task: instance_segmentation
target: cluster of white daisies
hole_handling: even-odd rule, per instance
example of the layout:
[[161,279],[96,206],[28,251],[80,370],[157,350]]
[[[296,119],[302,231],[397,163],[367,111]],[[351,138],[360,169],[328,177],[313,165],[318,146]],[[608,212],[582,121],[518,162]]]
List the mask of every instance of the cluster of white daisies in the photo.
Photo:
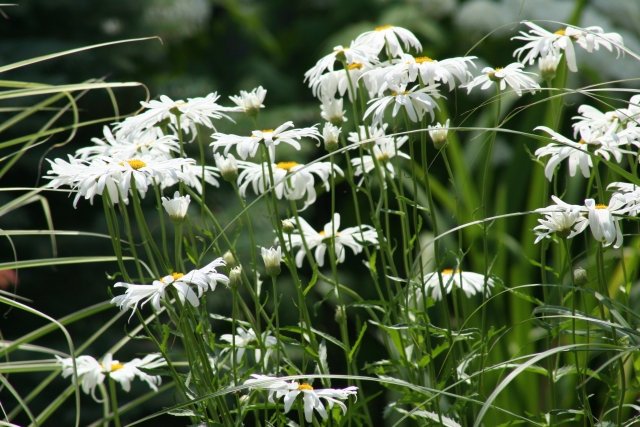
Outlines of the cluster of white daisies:
[[[622,38],[616,33],[604,33],[600,27],[578,28],[570,26],[553,34],[530,22],[524,22],[531,30],[513,38],[528,43],[514,52],[519,61],[500,68],[485,67],[476,78],[468,69],[476,67],[473,56],[437,60],[424,56],[412,56],[408,50],[422,51],[422,45],[410,31],[389,25],[362,34],[347,47],[337,46],[305,74],[305,80],[319,100],[324,127],[296,128],[290,120],[273,129],[255,130],[247,136],[218,133],[212,120],[229,119],[229,113],[244,113],[255,119],[263,107],[266,91],[262,87],[230,97],[235,107],[219,106],[217,94],[175,101],[163,95],[158,101],[142,102],[143,112],[104,129],[104,139],[93,139],[94,146],[79,149],[74,157],[50,161],[49,187],[71,186],[76,192],[74,207],[82,196],[92,202],[95,195],[107,195],[112,203],[128,202],[129,193],[138,192],[142,198],[151,185],[163,190],[181,182],[202,194],[204,183],[219,187],[218,177],[234,182],[243,198],[250,186],[257,195],[272,189],[278,199],[304,200],[303,209],[315,202],[317,181],[329,191],[330,178],[345,174],[334,162],[315,162],[305,165],[290,161],[276,162],[276,147],[283,142],[300,151],[302,139],[322,142],[330,153],[343,144],[363,148],[363,154],[350,160],[354,176],[364,176],[380,165],[382,178],[395,176],[393,157],[410,158],[399,150],[409,137],[386,136],[385,114],[390,107],[393,118],[403,109],[410,121],[419,122],[428,115],[433,122],[441,87],[485,90],[496,84],[502,92],[509,86],[518,96],[541,89],[534,73],[522,71],[527,63],[531,66],[537,57],[541,78],[552,79],[563,53],[570,71],[577,71],[574,43],[590,52],[600,47],[621,52]],[[620,162],[623,154],[637,155],[621,147],[640,144],[636,119],[640,97],[632,97],[628,108],[604,113],[590,106],[581,106],[575,128],[582,138],[577,143],[541,126],[557,142],[536,151],[538,158],[550,155],[545,172],[550,181],[560,161],[568,158],[571,176],[579,165],[585,177],[593,165],[592,154]],[[536,229],[540,239],[555,232],[571,238],[589,225],[596,239],[606,245],[623,243],[617,215],[636,215],[640,210],[640,190],[631,184],[613,183],[620,192],[613,195],[609,206],[599,205],[589,198],[583,206],[568,205],[555,197],[556,205],[540,210],[546,217]],[[340,229],[339,213],[318,232],[299,216],[283,221],[286,238],[275,249],[261,248],[268,275],[279,274],[283,244],[288,251],[296,250],[295,264],[301,266],[306,255],[323,267],[328,244],[334,245],[337,262],[344,262],[348,247],[357,255],[368,245],[379,244],[377,231],[368,225]],[[214,290],[218,282],[229,284],[229,277],[215,270],[226,263],[220,257],[208,265],[185,274],[173,273],[146,285],[119,283],[115,286],[127,288],[124,294],[113,298],[112,303],[133,313],[148,302],[159,311],[169,288],[174,289],[181,300],[197,307],[204,290]],[[323,398],[330,409],[335,404],[346,410],[343,400],[356,393],[357,388],[314,390],[312,386],[254,374],[245,384],[258,389],[268,390],[270,403],[283,396],[287,413],[298,395],[303,397],[305,418],[310,423],[313,409],[327,419]],[[75,359],[84,391],[92,394],[108,374],[128,391],[131,380],[137,376],[155,389],[161,380],[136,368],[160,366],[155,354],[122,365],[107,355],[101,364],[88,355]],[[439,274],[429,273],[421,280],[423,292],[439,300],[456,285],[468,296],[486,292],[495,285],[493,279],[469,272],[446,270]],[[351,100],[368,95],[368,108],[362,114],[372,122],[343,137],[341,126],[347,119],[342,105],[345,94]],[[221,340],[235,344],[238,361],[257,341],[268,351],[279,343],[265,331],[259,338],[251,328],[238,328],[238,335],[221,335]],[[211,133],[215,165],[200,165],[184,155],[184,144],[195,140],[207,128]],[[187,214],[190,198],[177,192],[173,199],[161,199],[173,222],[179,224]],[[446,146],[448,123],[428,127],[431,136],[438,149]],[[65,377],[73,373],[72,359],[60,359]],[[256,362],[267,358],[256,349]],[[336,61],[343,65],[334,71]],[[232,147],[240,159],[231,154]]]

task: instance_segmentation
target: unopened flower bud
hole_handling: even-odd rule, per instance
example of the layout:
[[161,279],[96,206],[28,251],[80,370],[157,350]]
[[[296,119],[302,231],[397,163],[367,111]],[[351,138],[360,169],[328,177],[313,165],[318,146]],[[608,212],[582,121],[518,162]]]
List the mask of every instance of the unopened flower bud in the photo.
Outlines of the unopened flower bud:
[[588,283],[588,278],[586,270],[582,268],[578,268],[573,271],[574,277],[574,282],[576,286],[583,286]]
[[279,245],[277,249],[269,248],[271,249],[261,248],[261,253],[263,260],[265,264],[267,274],[273,277],[279,275],[281,271],[281,267],[282,255],[281,248]]
[[324,97],[322,99],[321,111],[321,117],[331,123],[335,127],[340,127],[343,123],[347,121],[347,118],[344,116],[346,112],[343,108],[343,98],[335,99],[332,97],[328,98]]
[[295,229],[295,224],[291,221],[287,219],[283,220],[282,219],[282,224],[283,232],[286,234],[291,234]]
[[217,153],[214,153],[214,157],[216,165],[220,172],[224,180],[231,182],[235,181],[238,176],[238,168],[237,163],[235,158],[232,154],[228,154],[226,158],[221,155]]
[[449,118],[443,127],[439,122],[436,126],[428,126],[429,134],[433,142],[436,149],[440,150],[447,147],[449,143],[448,138]]
[[190,203],[190,195],[180,196],[180,194],[177,190],[174,194],[174,198],[170,199],[165,197],[162,198],[162,202],[163,206],[169,215],[172,223],[176,225],[179,225],[183,223],[187,213],[188,207]]
[[258,116],[261,108],[264,108],[263,102],[267,92],[262,86],[257,87],[252,92],[240,91],[240,96],[230,96],[229,98],[250,117],[254,118]]
[[338,140],[341,129],[337,127],[330,123],[325,123],[323,130],[324,146],[328,152],[332,152],[339,148]]
[[557,55],[550,51],[543,57],[539,57],[538,62],[541,77],[545,80],[549,81],[554,79],[556,77],[556,73],[557,67],[562,56],[562,54]]
[[228,251],[223,254],[223,259],[228,267],[229,268],[233,268],[235,265],[235,259],[233,255],[230,251]]
[[241,265],[231,269],[230,273],[229,274],[229,287],[233,289],[238,289],[242,284],[243,283],[242,278],[242,269]]
[[345,319],[346,321],[346,310],[345,306],[341,305],[338,305],[335,312],[334,319],[337,323],[342,323]]

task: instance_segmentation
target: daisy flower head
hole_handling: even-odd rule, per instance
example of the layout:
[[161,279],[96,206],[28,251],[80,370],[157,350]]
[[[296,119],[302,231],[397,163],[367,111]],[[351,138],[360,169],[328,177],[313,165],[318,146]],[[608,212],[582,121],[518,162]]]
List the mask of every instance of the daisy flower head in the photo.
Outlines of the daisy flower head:
[[443,126],[439,122],[434,126],[428,126],[428,131],[436,149],[440,150],[448,146],[448,130],[450,123],[450,119],[448,119]]
[[154,127],[133,132],[125,136],[114,135],[108,126],[103,126],[104,141],[98,138],[92,138],[91,140],[95,145],[81,148],[76,151],[76,156],[82,160],[90,159],[101,156],[110,156],[119,155],[130,158],[135,156],[150,155],[154,157],[163,157],[168,159],[172,157],[172,153],[179,153],[179,147],[178,138],[174,135],[164,135],[160,128]]
[[165,209],[169,215],[171,222],[177,225],[182,224],[187,213],[188,207],[190,203],[190,195],[180,196],[180,192],[176,191],[174,194],[174,198],[170,199],[165,197],[162,198],[162,204]]
[[274,277],[280,274],[281,270],[282,254],[282,250],[280,246],[278,246],[277,249],[272,248],[268,249],[261,247],[261,255],[263,259],[266,269],[267,275]]
[[324,146],[328,152],[332,152],[339,148],[339,142],[338,142],[341,130],[341,129],[328,122],[326,122],[323,128],[323,132]]
[[359,126],[359,132],[350,132],[347,140],[358,146],[368,150],[377,144],[383,144],[391,142],[393,138],[385,135],[388,124],[384,122],[380,127],[376,122],[374,124],[365,129],[365,126]]
[[[95,395],[95,388],[102,384],[107,376],[111,377],[116,382],[120,383],[124,391],[130,391],[131,385],[131,381],[136,377],[145,382],[155,391],[159,390],[157,386],[161,383],[161,377],[148,375],[137,368],[144,368],[151,369],[166,365],[165,360],[157,360],[162,356],[159,354],[151,354],[142,359],[136,358],[129,362],[123,364],[113,358],[112,354],[107,353],[101,363],[91,356],[83,355],[75,359],[77,369],[76,373],[78,378],[81,382],[81,386],[85,394],[91,395],[93,399],[99,402]],[[62,376],[66,378],[73,375],[74,370],[72,358],[62,358],[56,355],[56,359],[62,368]]]
[[414,57],[409,54],[401,54],[396,63],[386,66],[378,67],[364,73],[362,77],[370,91],[377,92],[379,96],[390,87],[415,82],[419,75],[423,84],[433,85],[437,83],[448,84],[450,92],[456,87],[456,79],[462,86],[467,84],[474,79],[468,69],[470,64],[475,67],[473,61],[476,56],[451,58],[438,61],[426,56]]
[[[462,272],[461,270],[445,269],[440,274],[442,278],[442,288],[447,294],[451,292],[454,286],[463,290],[468,298],[472,297],[477,293],[482,294],[485,282],[485,276],[477,273],[469,272]],[[439,274],[437,272],[425,274],[423,280],[424,294],[429,295],[437,301],[442,299]],[[494,287],[494,280],[491,278],[486,278],[487,285],[486,294],[487,298],[490,294],[490,287]]]
[[[290,200],[299,200],[307,196],[303,210],[316,201],[315,179],[314,174],[321,181],[328,192],[330,188],[329,176],[345,175],[340,167],[330,162],[317,162],[307,165],[289,161],[270,165],[274,182],[273,189],[278,199],[284,197]],[[245,197],[247,188],[251,184],[256,195],[262,194],[272,187],[268,163],[257,164],[251,162],[239,161],[239,168],[243,170],[238,177],[238,185],[240,194]]]
[[321,99],[322,105],[320,106],[321,110],[321,117],[335,126],[340,126],[348,120],[345,116],[346,110],[343,110],[343,98],[336,99],[332,97],[322,97]]
[[252,388],[256,389],[269,391],[268,401],[273,404],[283,396],[284,408],[285,413],[289,412],[293,405],[298,395],[302,395],[304,408],[305,420],[310,423],[312,422],[312,416],[314,408],[323,419],[328,419],[328,414],[324,405],[320,399],[324,399],[330,411],[335,403],[341,408],[344,414],[346,414],[346,406],[342,401],[347,400],[349,396],[357,396],[358,387],[352,386],[342,389],[314,389],[309,383],[288,382],[271,377],[260,375],[252,374],[253,379],[246,380],[244,385],[252,385]]
[[574,205],[567,204],[555,196],[552,196],[552,200],[557,204],[544,208],[535,210],[541,213],[546,217],[543,219],[538,219],[539,225],[533,229],[537,237],[534,244],[554,233],[563,238],[569,239],[584,231],[588,224],[588,220],[584,214],[586,210],[584,206]]
[[374,169],[376,164],[374,156],[381,168],[381,172],[383,179],[385,176],[385,168],[392,179],[395,175],[395,170],[393,165],[391,159],[397,156],[410,160],[412,157],[398,149],[408,140],[408,135],[396,138],[385,138],[380,142],[376,143],[371,149],[371,155],[363,155],[362,157],[350,159],[352,164],[355,167],[354,176],[360,176],[364,173],[368,173]]
[[[594,26],[583,28],[570,26],[552,33],[531,22],[523,21],[530,29],[528,33],[520,31],[521,35],[511,38],[528,42],[523,46],[517,49],[513,54],[523,63],[533,64],[538,55],[545,58],[551,51],[555,56],[564,51],[568,68],[573,72],[578,71],[573,43],[574,42],[589,52],[599,49],[600,44],[610,51],[615,47],[619,55],[623,42],[622,37],[616,33],[605,33],[601,27]],[[520,59],[525,52],[527,52],[524,57]]]
[[[345,93],[348,93],[349,100],[353,102],[358,96],[358,90],[357,83],[364,74],[369,71],[374,69],[374,66],[367,62],[363,63],[359,62],[353,62],[346,67],[348,68],[329,72],[323,74],[315,80],[310,82],[309,86],[312,90],[313,95],[321,100],[324,98],[332,98],[336,96],[344,97]],[[369,86],[365,80],[365,86],[370,90]]]
[[[204,175],[204,182],[214,187],[219,187],[220,185],[216,178],[220,178],[219,170],[215,167],[206,165],[204,166],[196,164],[185,164],[182,169],[182,173],[180,180],[190,187],[195,189],[201,195],[203,190],[202,184],[203,178]],[[161,187],[164,188],[170,187],[178,183],[178,180],[174,180],[169,178],[161,181]]]
[[177,127],[179,121],[178,116],[180,116],[181,125],[179,129],[189,129],[189,124],[196,123],[215,129],[211,119],[216,119],[225,118],[231,121],[234,121],[223,112],[236,111],[236,108],[223,107],[215,103],[219,97],[216,93],[211,93],[205,97],[191,98],[186,102],[182,100],[175,101],[165,95],[161,95],[159,100],[152,100],[148,102],[141,101],[141,104],[146,110],[138,115],[129,117],[124,121],[115,127],[119,135],[123,136],[146,129],[150,128],[161,122],[166,121]]
[[619,222],[621,218],[613,215],[621,215],[626,213],[632,208],[627,205],[625,198],[619,192],[612,195],[609,205],[601,204],[596,204],[594,199],[585,199],[585,205],[588,210],[588,223],[594,238],[606,247],[614,243],[613,248],[618,248],[622,245],[623,239],[622,233]]
[[365,119],[372,114],[372,122],[381,126],[384,120],[385,109],[390,105],[393,105],[392,117],[396,116],[401,107],[404,107],[411,121],[416,122],[422,119],[425,112],[429,113],[433,122],[434,118],[434,107],[439,109],[439,107],[433,98],[439,98],[440,96],[436,89],[437,85],[429,85],[422,88],[415,86],[409,90],[406,89],[406,85],[401,85],[392,89],[394,91],[389,95],[371,99],[369,102],[371,105],[366,111],[364,117]]
[[538,83],[528,75],[536,75],[535,73],[525,72],[521,70],[525,66],[517,62],[508,65],[503,68],[497,68],[485,67],[482,71],[483,75],[477,77],[467,84],[460,87],[467,87],[468,94],[475,87],[481,85],[480,90],[486,90],[494,84],[498,84],[501,91],[506,89],[507,84],[521,97],[523,90],[534,94],[540,87]]
[[74,203],[74,208],[81,196],[93,202],[94,195],[102,195],[106,188],[111,203],[118,203],[120,195],[127,204],[132,181],[135,181],[135,188],[143,198],[149,186],[165,180],[171,180],[176,183],[183,178],[182,168],[188,164],[194,163],[194,160],[181,158],[169,159],[147,155],[135,158],[128,158],[121,155],[117,155],[112,157],[104,156],[97,157],[87,161],[83,161],[70,157],[68,162],[61,159],[50,161],[52,169],[48,173],[47,179],[51,179],[47,187],[56,188],[62,185],[69,185],[77,191]]
[[[391,57],[396,57],[413,47],[416,51],[420,52],[422,48],[421,44],[412,32],[404,28],[391,25],[378,26],[372,31],[365,32],[358,36],[355,41],[355,45],[363,45],[373,48],[378,55],[387,45]],[[404,51],[401,47],[404,46]]]
[[338,232],[340,226],[340,215],[335,213],[332,221],[326,224],[321,232],[316,232],[303,218],[299,217],[299,221],[296,222],[295,218],[288,219],[292,222],[296,223],[297,228],[285,241],[288,251],[295,247],[300,247],[295,257],[296,265],[301,268],[306,252],[302,238],[303,236],[309,250],[315,248],[314,255],[316,261],[320,267],[324,266],[324,261],[327,245],[333,243],[338,264],[344,262],[346,255],[345,246],[351,248],[355,255],[363,251],[364,244],[378,244],[377,235],[376,231],[370,225],[364,225],[357,227],[350,227]]
[[[236,353],[236,360],[239,364],[244,354],[246,349],[255,349],[254,352],[255,361],[259,364],[262,360],[262,354],[257,342],[261,341],[266,348],[274,348],[277,344],[277,337],[271,336],[271,331],[266,331],[262,333],[261,340],[258,340],[258,336],[252,328],[244,329],[238,326],[237,331],[237,335],[229,334],[224,334],[220,336],[220,339],[231,344],[235,343]],[[265,359],[268,359],[268,349]]]
[[636,216],[640,211],[640,186],[634,184],[623,182],[612,182],[607,186],[607,190],[612,188],[616,189],[621,193],[619,193],[625,200],[630,209],[628,213],[629,215]]
[[[230,282],[227,276],[217,272],[216,267],[227,265],[221,257],[202,268],[193,270],[186,274],[177,272],[153,281],[152,285],[132,284],[121,282],[116,283],[113,287],[122,287],[126,288],[125,294],[114,297],[110,302],[116,305],[122,310],[132,308],[131,318],[137,309],[140,302],[142,307],[150,300],[152,305],[158,312],[161,308],[160,302],[165,299],[167,287],[173,287],[177,292],[182,303],[186,300],[194,307],[200,306],[198,298],[207,290],[214,291],[218,281],[227,284]],[[198,290],[198,295],[191,289],[190,285],[195,285]]]
[[304,81],[309,80],[310,87],[314,86],[318,80],[326,70],[332,73],[335,61],[344,61],[348,66],[352,64],[368,64],[377,63],[377,54],[379,50],[374,47],[352,42],[349,47],[344,47],[340,45],[334,47],[333,52],[317,61],[316,65],[306,72]]
[[215,150],[220,147],[225,147],[224,153],[226,156],[232,146],[236,146],[237,153],[243,160],[256,155],[259,145],[264,144],[269,150],[272,160],[275,156],[275,146],[282,142],[285,142],[300,151],[301,147],[298,141],[302,138],[311,138],[318,141],[321,136],[315,125],[307,128],[293,129],[288,129],[294,126],[293,122],[289,121],[274,129],[255,130],[250,137],[244,137],[219,133],[215,133],[211,136],[215,141],[210,144]]
[[551,155],[545,167],[545,176],[551,181],[556,168],[565,159],[569,158],[569,170],[570,176],[574,176],[579,166],[584,177],[590,177],[590,169],[593,165],[590,153],[601,156],[608,160],[612,154],[619,163],[622,159],[622,154],[628,152],[619,148],[620,144],[615,142],[611,137],[602,136],[597,132],[593,131],[588,127],[584,126],[579,129],[581,139],[577,142],[571,140],[545,126],[539,126],[533,130],[542,130],[551,135],[551,139],[558,142],[549,144],[536,150],[535,155],[539,158]]
[[230,96],[229,98],[245,113],[250,117],[254,118],[258,116],[261,108],[264,108],[263,102],[267,92],[262,86],[255,88],[250,93],[242,90],[240,92],[240,96]]

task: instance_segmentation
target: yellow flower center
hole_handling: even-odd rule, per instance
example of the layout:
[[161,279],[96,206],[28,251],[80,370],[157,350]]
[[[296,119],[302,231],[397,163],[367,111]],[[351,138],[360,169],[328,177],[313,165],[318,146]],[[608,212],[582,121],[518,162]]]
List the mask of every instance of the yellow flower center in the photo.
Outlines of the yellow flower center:
[[587,144],[587,142],[583,139],[582,139],[577,142],[580,144]]
[[[392,93],[393,98],[394,96],[395,98],[398,94],[398,92],[394,91]],[[406,95],[410,92],[405,90],[400,94],[405,95]]]
[[[137,159],[132,159],[124,161],[127,163],[134,169],[137,170],[147,166],[146,163],[141,160]],[[118,165],[124,166],[124,162],[122,161],[118,163],[120,164]]]
[[607,209],[608,207],[607,205],[603,204],[596,204],[595,209]]
[[[322,236],[326,236],[326,232],[325,234],[324,230],[321,230],[318,234]],[[340,234],[339,231],[335,231],[335,235],[339,235]]]
[[381,162],[382,163],[387,163],[389,160],[389,155],[386,153],[385,153],[378,156],[377,155],[377,160]]
[[360,69],[364,66],[360,63],[355,62],[353,63],[348,65],[347,68],[349,70]]
[[[183,273],[175,272],[170,275],[173,279],[174,281],[179,279],[185,275]],[[163,280],[163,278],[160,278],[159,281],[163,283],[165,283]]]
[[375,28],[375,31],[382,31],[393,27],[393,25],[383,25],[385,26],[380,26]]
[[181,106],[186,104],[186,102],[184,101],[179,101],[175,102],[176,107],[177,106]]
[[[442,269],[442,274],[446,274],[449,275],[454,274],[454,270],[452,269],[444,269],[443,271]],[[455,271],[455,274],[457,274],[461,272],[460,268]]]
[[[113,372],[121,369],[124,368],[124,365],[120,363],[112,363],[109,372]],[[103,370],[105,369],[104,365],[101,364],[100,366]]]
[[554,34],[564,36],[565,34],[565,30],[559,30],[555,32],[554,33]]
[[427,56],[422,56],[424,57],[417,57],[415,58],[415,62],[419,64],[421,63],[428,62],[433,62],[435,61]]
[[313,388],[310,384],[306,383],[302,383],[298,385],[298,390],[313,390]]
[[276,168],[282,169],[288,171],[292,170],[290,169],[292,168],[299,165],[299,164],[295,162],[290,161],[288,162],[279,162],[276,166]]

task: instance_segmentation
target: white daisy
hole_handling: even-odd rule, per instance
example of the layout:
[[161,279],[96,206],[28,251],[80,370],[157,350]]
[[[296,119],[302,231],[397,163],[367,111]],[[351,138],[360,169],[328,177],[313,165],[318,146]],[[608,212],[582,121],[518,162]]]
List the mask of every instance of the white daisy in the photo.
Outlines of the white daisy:
[[300,247],[295,257],[297,267],[301,267],[306,253],[301,234],[304,235],[305,241],[309,250],[315,248],[314,256],[317,262],[320,267],[324,266],[324,259],[327,248],[327,243],[333,238],[335,242],[335,249],[338,263],[344,262],[346,255],[345,246],[350,247],[355,254],[362,252],[364,243],[374,244],[378,244],[377,235],[376,231],[370,225],[363,225],[359,227],[350,227],[338,232],[340,225],[340,215],[335,212],[333,220],[325,225],[323,231],[317,232],[300,216],[297,224],[294,217],[288,220],[298,225],[292,234],[285,239],[285,243],[290,251],[293,247]]
[[237,108],[223,107],[215,103],[219,97],[216,93],[211,93],[205,97],[191,98],[186,102],[181,100],[174,101],[165,95],[160,95],[160,100],[152,100],[148,103],[141,100],[141,105],[147,109],[138,115],[129,117],[124,121],[115,127],[119,136],[125,136],[133,132],[137,132],[151,127],[164,120],[168,120],[172,125],[177,125],[177,115],[180,114],[181,126],[184,129],[189,122],[200,124],[210,128],[215,129],[211,119],[216,119],[225,118],[231,121],[234,121],[223,112],[237,111]]
[[[385,138],[380,142],[376,143],[372,148],[373,154],[382,168],[381,172],[383,179],[385,176],[385,167],[392,179],[395,175],[395,171],[391,159],[397,155],[406,159],[411,160],[409,155],[399,150],[402,145],[408,140],[408,135],[396,138]],[[371,155],[364,155],[360,158],[355,158],[351,159],[352,165],[356,167],[354,171],[354,176],[361,176],[363,172],[368,173],[375,168],[375,163]]]
[[[143,368],[152,369],[166,365],[165,360],[157,360],[162,356],[159,354],[151,354],[142,359],[136,358],[129,362],[122,364],[118,360],[114,360],[111,354],[107,353],[101,363],[91,356],[84,355],[76,358],[77,376],[81,383],[82,388],[85,393],[91,395],[95,401],[99,401],[95,395],[95,388],[99,385],[103,383],[105,378],[109,376],[115,381],[121,384],[124,391],[130,392],[131,382],[136,376],[141,380],[147,383],[154,392],[158,390],[158,386],[161,382],[161,377],[148,375],[137,368]],[[60,364],[62,368],[62,376],[66,378],[73,375],[74,370],[72,358],[62,358],[56,355],[57,360]]]
[[258,88],[254,88],[252,92],[240,91],[240,96],[231,96],[229,97],[241,110],[251,117],[257,117],[261,108],[264,108],[263,102],[265,98],[267,91],[260,86]]
[[190,195],[180,196],[180,191],[175,191],[173,200],[162,196],[162,204],[165,209],[169,215],[171,220],[175,224],[181,224],[186,216],[189,204],[190,204]]
[[[464,291],[467,297],[471,297],[477,293],[481,294],[484,288],[485,276],[477,273],[469,272],[462,272],[459,270],[445,269],[441,272],[442,280],[442,285],[443,289],[447,294],[451,292],[454,286],[456,286]],[[425,274],[423,279],[424,293],[431,296],[437,301],[442,299],[439,276],[436,272]],[[494,280],[491,278],[487,278],[487,296],[490,296],[490,287],[494,287]]]
[[[621,36],[616,33],[604,33],[602,28],[596,26],[588,27],[583,29],[578,27],[567,27],[552,33],[531,22],[523,21],[522,23],[532,28],[528,33],[520,31],[521,36],[511,38],[529,42],[523,47],[516,49],[513,56],[517,56],[518,60],[525,64],[528,61],[531,65],[538,56],[545,57],[551,52],[556,55],[562,50],[565,54],[568,68],[573,72],[577,72],[576,58],[573,46],[574,41],[583,48],[589,52],[594,50],[598,50],[600,45],[611,51],[614,46],[619,55],[623,42]],[[521,59],[521,55],[527,51],[529,52]]]
[[408,54],[401,54],[398,62],[388,67],[375,69],[366,73],[363,78],[368,79],[371,89],[379,93],[385,90],[388,86],[393,85],[405,84],[416,81],[419,74],[424,84],[434,85],[437,81],[448,85],[450,91],[455,88],[456,78],[463,85],[468,84],[473,78],[471,74],[468,70],[468,64],[475,66],[473,60],[476,56],[451,58],[439,61],[430,58],[426,56],[420,57],[414,57]]
[[392,112],[392,117],[395,117],[401,107],[404,107],[411,121],[416,122],[422,118],[426,110],[434,121],[434,107],[439,109],[439,107],[433,98],[439,98],[440,96],[436,89],[437,85],[429,85],[419,89],[419,86],[414,86],[411,90],[406,90],[406,85],[401,85],[397,87],[390,87],[393,91],[391,95],[371,99],[369,102],[371,105],[366,111],[364,117],[365,119],[373,112],[372,122],[381,126],[384,119],[385,110],[390,104],[394,105]]
[[335,403],[341,408],[344,414],[346,414],[346,405],[340,401],[348,399],[349,395],[357,396],[358,387],[352,386],[342,389],[321,389],[315,390],[310,384],[304,383],[282,381],[277,378],[262,375],[252,374],[253,379],[246,380],[244,385],[250,385],[255,389],[269,391],[268,402],[273,403],[284,396],[285,414],[290,410],[298,395],[302,394],[304,407],[305,420],[310,423],[312,422],[312,414],[314,409],[320,414],[323,419],[327,419],[328,415],[324,405],[320,400],[320,398],[325,400],[330,411]]
[[547,127],[543,126],[539,126],[533,130],[542,130],[550,134],[552,139],[559,143],[551,143],[544,147],[538,149],[534,152],[538,159],[542,157],[551,155],[545,167],[545,175],[551,182],[556,167],[565,159],[569,158],[569,170],[570,176],[574,176],[578,166],[579,166],[584,177],[590,177],[590,169],[593,164],[587,145],[595,147],[590,151],[595,155],[600,155],[609,161],[611,153],[619,163],[622,159],[622,154],[630,152],[619,148],[619,144],[609,137],[601,135],[587,127],[580,128],[581,139],[577,142],[572,141]]
[[405,51],[411,47],[415,48],[419,53],[422,49],[421,44],[412,32],[403,28],[389,25],[376,27],[375,30],[363,33],[356,38],[355,44],[360,46],[363,45],[373,48],[378,55],[387,45],[392,57],[396,57],[403,53],[402,44]]
[[[386,144],[393,141],[393,137],[386,136],[385,133],[389,124],[385,123],[380,126],[376,123],[366,129],[363,125],[359,126],[359,132],[349,132],[349,136],[347,140],[353,143],[355,147],[360,146],[365,149],[371,149],[376,144]],[[363,141],[367,141],[368,142],[360,143]]]
[[[235,337],[236,361],[240,362],[247,348],[251,349],[252,347],[254,350],[255,361],[259,363],[262,359],[261,349],[258,346],[258,338],[254,330],[250,328],[246,330],[240,327],[236,328],[238,335],[226,334],[220,335],[220,339],[229,343],[233,343]],[[277,338],[272,336],[270,331],[266,331],[262,333],[261,340],[265,348],[271,348],[277,346]],[[265,359],[269,358],[267,353]]]
[[253,131],[252,136],[248,137],[218,133],[215,133],[211,136],[216,140],[209,145],[214,146],[214,151],[220,147],[225,147],[224,155],[227,155],[231,147],[235,145],[239,156],[244,160],[250,156],[252,157],[256,155],[260,143],[264,143],[269,148],[272,160],[275,156],[275,146],[282,142],[284,142],[299,150],[301,147],[298,141],[303,137],[318,140],[321,136],[316,127],[317,125],[307,128],[286,130],[294,126],[293,122],[289,121],[275,129],[257,130]]
[[472,81],[466,85],[460,87],[466,87],[469,94],[474,87],[481,85],[480,90],[486,90],[495,83],[499,83],[500,91],[505,91],[507,83],[519,96],[522,96],[522,91],[524,90],[534,94],[536,90],[540,88],[539,84],[527,75],[536,75],[535,73],[525,72],[521,70],[525,66],[518,62],[507,65],[505,68],[497,68],[485,67],[482,71],[483,75],[477,77]]
[[[179,298],[184,303],[185,299],[194,307],[200,306],[198,298],[202,296],[203,292],[209,289],[212,291],[215,289],[217,282],[229,283],[228,277],[223,274],[217,272],[216,267],[227,265],[222,258],[218,258],[203,268],[194,270],[186,274],[178,273],[174,273],[155,281],[150,285],[131,284],[123,282],[116,283],[113,287],[126,287],[125,294],[114,297],[110,302],[115,304],[122,310],[132,308],[131,318],[135,312],[140,302],[142,308],[149,300],[156,310],[161,310],[160,301],[165,298],[166,290],[169,286],[173,286],[177,290]],[[189,285],[196,285],[198,290],[198,296],[193,291]]]
[[[303,209],[315,202],[316,196],[314,175],[316,175],[327,191],[331,190],[329,180],[330,174],[344,176],[343,171],[336,165],[329,162],[317,162],[307,165],[290,162],[280,162],[271,166],[275,184],[273,191],[280,200],[283,196],[289,200],[299,200],[307,196]],[[242,171],[238,177],[239,193],[245,198],[247,187],[251,184],[256,194],[262,194],[271,186],[268,163],[258,164],[250,162],[238,161],[239,167]]]
[[551,196],[556,204],[545,208],[535,210],[545,215],[545,219],[538,219],[539,225],[534,228],[534,232],[539,236],[535,239],[534,245],[551,234],[556,233],[561,237],[569,239],[582,232],[588,224],[588,219],[582,214],[586,212],[585,206],[573,205],[567,204],[555,196]]
[[[375,68],[369,63],[365,63],[355,62],[348,65],[347,70],[343,69],[335,71],[331,71],[323,74],[314,81],[310,81],[309,86],[312,90],[313,95],[320,99],[325,98],[334,98],[338,93],[341,98],[348,92],[349,99],[353,102],[358,96],[358,81],[364,73]],[[351,89],[352,84],[355,92]],[[369,86],[366,88],[370,91]]]
[[612,182],[607,186],[607,190],[608,189],[614,188],[621,192],[621,196],[624,197],[625,201],[630,208],[628,214],[634,216],[640,213],[640,186],[634,184],[623,182]]
[[83,160],[89,159],[101,156],[110,156],[119,155],[130,158],[148,154],[154,157],[163,157],[168,159],[172,157],[172,152],[176,153],[179,152],[179,144],[175,135],[163,135],[162,130],[156,127],[136,132],[132,132],[124,137],[118,136],[114,136],[111,130],[108,126],[103,126],[104,141],[98,138],[93,138],[90,140],[96,144],[94,146],[84,147],[76,151],[76,156]]
[[316,65],[306,72],[304,81],[309,80],[309,85],[312,87],[321,76],[326,69],[332,73],[335,61],[344,61],[349,65],[356,63],[363,64],[377,63],[377,53],[376,48],[370,46],[362,45],[352,42],[350,47],[337,46],[333,48],[333,52],[317,61]]
[[[202,185],[202,177],[204,171],[204,181],[210,185],[215,187],[219,187],[219,183],[216,178],[220,177],[217,167],[205,165],[203,169],[202,165],[194,164],[187,164],[182,167],[182,173],[180,177],[180,180],[190,187],[194,188],[201,195],[203,190]],[[160,182],[162,189],[170,187],[178,183],[178,181],[171,178],[167,178]]]
[[611,245],[615,240],[614,248],[619,248],[622,244],[623,238],[619,223],[621,218],[613,215],[621,215],[627,213],[630,209],[626,202],[625,197],[617,193],[612,195],[609,205],[600,204],[596,204],[594,199],[585,199],[585,205],[588,210],[588,220],[590,228],[595,239],[603,244],[605,247]]

